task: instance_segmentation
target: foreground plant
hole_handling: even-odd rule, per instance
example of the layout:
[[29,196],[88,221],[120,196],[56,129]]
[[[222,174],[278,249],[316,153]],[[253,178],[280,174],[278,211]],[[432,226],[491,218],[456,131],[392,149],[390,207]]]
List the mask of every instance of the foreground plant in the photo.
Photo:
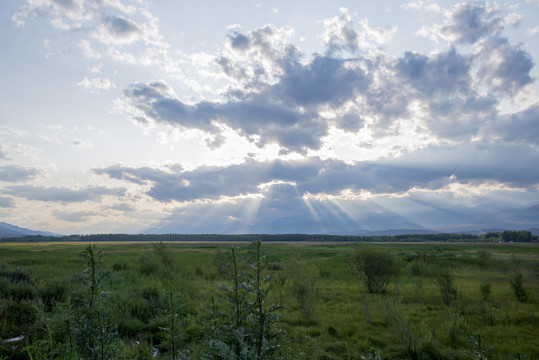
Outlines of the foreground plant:
[[228,267],[230,276],[232,282],[231,286],[221,286],[224,296],[212,300],[210,311],[206,325],[206,340],[208,344],[208,352],[204,357],[210,359],[236,359],[253,360],[272,359],[276,357],[280,347],[279,340],[280,334],[277,311],[281,308],[280,304],[267,304],[267,297],[270,290],[269,283],[270,278],[265,271],[265,256],[262,252],[260,242],[255,242],[250,245],[246,253],[239,255],[234,248],[230,250]]
[[89,245],[78,255],[82,258],[83,270],[82,280],[83,292],[74,298],[73,317],[73,329],[79,353],[84,359],[96,359],[103,360],[113,358],[117,355],[117,349],[116,344],[118,335],[113,317],[113,310],[108,302],[110,294],[101,290],[105,273],[103,266],[102,252],[97,249],[95,245]]

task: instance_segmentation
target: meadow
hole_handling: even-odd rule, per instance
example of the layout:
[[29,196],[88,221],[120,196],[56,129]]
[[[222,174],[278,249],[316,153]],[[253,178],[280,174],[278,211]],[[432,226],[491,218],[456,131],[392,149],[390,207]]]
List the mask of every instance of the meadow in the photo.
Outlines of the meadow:
[[[539,248],[538,244],[474,243],[271,243],[254,244],[106,243],[95,245],[65,244],[0,244],[0,359],[273,359],[539,359]],[[387,286],[373,292],[367,285],[369,274],[362,271],[365,259],[379,259],[367,267],[387,275]]]

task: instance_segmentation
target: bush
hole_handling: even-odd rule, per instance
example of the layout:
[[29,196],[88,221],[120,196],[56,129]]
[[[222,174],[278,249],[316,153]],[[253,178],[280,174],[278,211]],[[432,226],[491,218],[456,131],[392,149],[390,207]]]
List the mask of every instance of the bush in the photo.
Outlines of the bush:
[[14,268],[7,264],[2,263],[1,265],[0,263],[0,278],[5,278],[9,280],[10,282],[15,284],[20,282],[23,281],[28,281],[30,280],[29,276],[20,270],[16,268]]
[[160,272],[162,267],[161,262],[157,259],[155,255],[149,253],[145,253],[140,256],[139,261],[139,266],[140,264],[139,270],[142,274],[146,275],[150,275],[155,274]]
[[40,296],[44,304],[51,307],[54,303],[59,302],[64,300],[68,291],[68,287],[65,281],[60,280],[56,279],[57,280],[50,281],[44,284],[40,288]]
[[227,255],[225,251],[224,253],[219,247],[215,252],[213,258],[213,263],[217,270],[221,276],[226,276],[228,273],[228,266],[229,260]]
[[482,300],[487,301],[489,296],[491,292],[491,283],[485,280],[481,282],[480,287],[480,291],[482,296]]
[[512,288],[515,296],[519,302],[523,303],[527,301],[529,296],[528,292],[525,288],[523,284],[523,277],[521,273],[516,273],[510,283]]
[[297,300],[298,304],[306,319],[310,319],[314,311],[314,303],[318,294],[318,288],[317,284],[318,278],[314,268],[301,264],[296,262],[296,263],[291,264],[288,270],[291,279],[289,287],[291,295]]
[[165,268],[169,269],[173,269],[174,267],[174,259],[173,254],[171,251],[170,247],[162,242],[161,242],[157,244],[153,244],[153,251],[154,253]]
[[371,248],[362,248],[348,258],[348,263],[353,274],[355,276],[363,283],[368,293],[380,294],[385,292],[391,277],[397,274],[397,269],[393,256]]
[[123,271],[127,270],[128,266],[127,262],[124,259],[123,261],[115,262],[112,267],[113,271]]
[[443,303],[448,306],[451,304],[452,299],[457,297],[457,289],[454,282],[454,275],[449,268],[442,268],[438,273],[436,277],[436,283],[439,289],[442,299]]

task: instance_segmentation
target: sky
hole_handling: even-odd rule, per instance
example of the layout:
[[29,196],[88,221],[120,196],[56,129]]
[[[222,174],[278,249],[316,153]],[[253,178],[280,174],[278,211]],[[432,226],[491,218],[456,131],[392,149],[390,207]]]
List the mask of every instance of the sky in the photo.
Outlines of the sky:
[[439,231],[504,227],[519,229],[539,227],[539,132],[539,94],[537,62],[539,58],[539,1],[477,2],[415,0],[345,1],[267,1],[26,0],[2,0],[0,6],[0,221],[23,227],[65,234],[157,232],[162,233],[352,233],[389,229],[431,229]]

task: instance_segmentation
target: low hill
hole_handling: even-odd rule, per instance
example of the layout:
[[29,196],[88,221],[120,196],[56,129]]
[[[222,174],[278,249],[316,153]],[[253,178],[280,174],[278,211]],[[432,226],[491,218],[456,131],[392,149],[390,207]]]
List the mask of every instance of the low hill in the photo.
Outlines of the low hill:
[[61,236],[59,235],[44,231],[37,231],[23,228],[3,222],[0,222],[0,238],[11,237],[37,236],[41,235],[42,236]]

